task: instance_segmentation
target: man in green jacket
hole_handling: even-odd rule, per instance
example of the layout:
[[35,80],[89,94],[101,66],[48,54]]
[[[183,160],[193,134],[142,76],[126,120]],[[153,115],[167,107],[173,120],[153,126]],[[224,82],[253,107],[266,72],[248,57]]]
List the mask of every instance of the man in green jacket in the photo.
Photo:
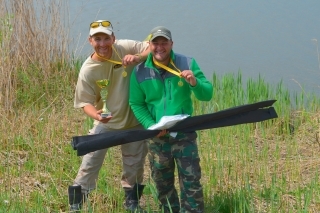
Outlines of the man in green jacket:
[[[160,26],[151,30],[149,42],[150,52],[146,61],[136,66],[132,73],[130,81],[130,92],[129,103],[137,119],[146,129],[155,124],[164,116],[184,114],[192,115],[193,109],[191,95],[192,91],[196,98],[202,101],[207,101],[211,100],[213,93],[213,86],[206,78],[194,58],[174,53],[172,49],[173,43],[171,33],[167,28]],[[197,136],[196,132],[182,133],[170,133],[163,129],[158,135],[149,142],[149,157],[152,173],[152,177],[156,185],[161,206],[164,212],[170,212],[170,208],[174,213],[182,212],[180,213],[193,212],[200,213],[204,212],[204,203],[202,186],[200,182],[201,175],[200,160],[198,153],[198,149],[196,140]],[[174,177],[175,163],[177,164],[179,180],[181,192],[180,197],[180,202],[174,183]]]

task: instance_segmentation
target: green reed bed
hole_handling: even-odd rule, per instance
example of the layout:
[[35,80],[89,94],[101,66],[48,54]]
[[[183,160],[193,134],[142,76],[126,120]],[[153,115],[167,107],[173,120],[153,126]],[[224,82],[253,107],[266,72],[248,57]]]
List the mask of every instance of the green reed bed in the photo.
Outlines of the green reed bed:
[[280,118],[253,124],[248,124],[200,131],[199,143],[202,161],[204,189],[208,205],[208,212],[315,212],[319,211],[319,193],[318,172],[319,164],[318,153],[320,149],[319,130],[319,116],[320,98],[313,94],[292,94],[283,86],[282,82],[275,86],[268,84],[260,77],[256,79],[248,79],[246,82],[242,81],[241,72],[237,74],[227,74],[221,77],[213,75],[213,82],[215,86],[215,95],[212,101],[208,103],[195,101],[194,105],[196,114],[208,113],[239,105],[270,99],[276,99],[274,106]]

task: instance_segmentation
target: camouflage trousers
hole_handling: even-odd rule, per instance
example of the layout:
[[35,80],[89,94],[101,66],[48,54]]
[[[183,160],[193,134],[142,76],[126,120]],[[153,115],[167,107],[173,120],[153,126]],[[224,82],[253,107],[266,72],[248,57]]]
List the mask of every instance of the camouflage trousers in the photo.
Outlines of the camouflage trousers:
[[[164,211],[162,212],[170,212],[170,208],[173,213],[204,213],[204,203],[202,186],[200,182],[201,175],[200,160],[198,153],[198,149],[196,141],[197,135],[194,131],[193,133],[178,134],[175,138],[170,136],[166,137],[154,138],[149,142],[149,158],[153,180],[155,182],[161,207]],[[177,191],[174,185],[175,179],[174,175],[175,167],[177,167],[179,180],[180,191],[180,203]]]

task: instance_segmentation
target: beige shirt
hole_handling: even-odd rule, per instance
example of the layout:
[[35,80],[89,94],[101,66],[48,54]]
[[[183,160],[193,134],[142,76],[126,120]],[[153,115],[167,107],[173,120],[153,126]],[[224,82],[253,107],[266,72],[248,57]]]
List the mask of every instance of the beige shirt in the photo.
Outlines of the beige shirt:
[[[82,66],[79,74],[75,92],[74,108],[81,108],[89,104],[93,105],[98,109],[102,109],[102,103],[100,93],[100,89],[95,82],[98,80],[107,79],[111,80],[108,86],[108,92],[106,104],[113,117],[108,123],[104,124],[107,127],[113,129],[127,129],[138,125],[139,123],[136,119],[128,103],[129,97],[129,88],[130,76],[134,66],[127,66],[124,70],[124,67],[107,61],[105,62],[100,62],[92,60],[90,55],[85,61]],[[114,44],[114,48],[121,58],[128,54],[135,54],[143,52],[148,46],[148,42],[141,42],[130,40],[116,40]],[[113,49],[111,60],[120,61],[121,60]],[[127,73],[126,77],[122,76],[123,72]]]

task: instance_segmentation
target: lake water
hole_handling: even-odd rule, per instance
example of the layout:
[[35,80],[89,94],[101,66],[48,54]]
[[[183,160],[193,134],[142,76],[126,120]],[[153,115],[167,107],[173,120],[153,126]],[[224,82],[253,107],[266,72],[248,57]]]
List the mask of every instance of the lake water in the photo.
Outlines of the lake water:
[[285,85],[292,91],[302,91],[299,84],[307,91],[312,91],[320,95],[320,69],[318,47],[318,40],[320,43],[320,0],[314,0],[263,0],[259,1],[253,0],[230,0],[220,1],[212,0],[208,1],[174,0],[150,1],[140,0],[122,1],[100,0],[68,0],[70,9],[69,18],[72,25],[73,48],[77,56],[86,56],[92,51],[87,41],[89,24],[94,20],[106,19],[111,21],[115,30],[116,38],[127,38],[137,40],[144,40],[152,28],[159,25],[165,26],[171,30],[173,38],[175,52],[184,54],[195,58],[206,75],[209,79],[215,71],[219,76],[229,73],[237,73],[240,69],[245,80],[250,77],[256,79],[260,74],[269,83],[276,84],[282,79]]

